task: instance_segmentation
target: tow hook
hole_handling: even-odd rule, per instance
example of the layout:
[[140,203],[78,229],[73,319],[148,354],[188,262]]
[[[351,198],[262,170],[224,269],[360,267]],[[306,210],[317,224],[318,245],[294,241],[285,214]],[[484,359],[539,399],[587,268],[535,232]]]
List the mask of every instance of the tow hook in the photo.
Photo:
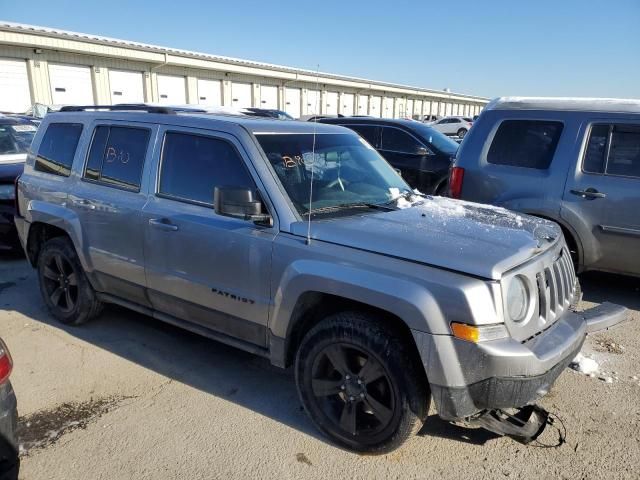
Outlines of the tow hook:
[[528,444],[536,440],[542,433],[547,425],[552,424],[553,420],[547,411],[541,407],[536,405],[529,405],[515,409],[515,413],[510,413],[500,409],[488,410],[470,420],[469,423],[475,426],[479,426],[499,435],[507,436],[523,444]]

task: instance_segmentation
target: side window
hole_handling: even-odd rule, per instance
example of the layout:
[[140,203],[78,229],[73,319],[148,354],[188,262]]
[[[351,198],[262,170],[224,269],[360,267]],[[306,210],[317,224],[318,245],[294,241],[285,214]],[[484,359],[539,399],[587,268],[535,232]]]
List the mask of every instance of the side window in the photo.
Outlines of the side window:
[[66,123],[53,123],[48,126],[40,145],[34,167],[35,170],[48,173],[69,177],[78,142],[82,131],[82,124]]
[[611,135],[611,145],[609,151],[609,156],[606,165],[606,173],[608,174],[640,178],[640,126],[622,125],[615,125]]
[[234,186],[255,189],[255,185],[250,176],[239,154],[233,146],[226,140],[192,134],[173,132],[167,132],[165,136],[162,155],[160,178],[159,193],[165,195],[209,205],[213,204],[214,187],[219,186]]
[[552,121],[526,120],[506,120],[501,123],[494,137],[487,156],[487,161],[492,164],[513,166],[545,170],[549,167],[554,156],[563,127],[562,122]]
[[382,130],[381,149],[386,150],[407,153],[416,153],[422,145],[413,137],[400,129],[394,128],[383,127]]
[[374,147],[378,147],[379,141],[379,127],[371,125],[343,125],[355,131],[362,137],[371,145]]
[[94,132],[85,170],[84,178],[102,183],[133,190],[139,190],[144,162],[149,141],[150,133],[149,129],[133,127],[97,126]]
[[606,149],[609,133],[609,125],[593,125],[591,129],[589,136],[583,161],[583,171],[590,173],[596,173],[600,174],[604,172],[606,153]]

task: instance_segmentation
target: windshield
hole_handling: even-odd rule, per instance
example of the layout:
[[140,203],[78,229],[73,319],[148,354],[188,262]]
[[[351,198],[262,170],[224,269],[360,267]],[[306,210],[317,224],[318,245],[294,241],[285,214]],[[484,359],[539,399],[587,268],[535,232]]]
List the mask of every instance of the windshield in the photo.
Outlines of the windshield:
[[27,123],[14,125],[0,124],[0,155],[17,154],[26,153],[37,130],[37,126]]
[[456,154],[459,144],[442,133],[427,125],[416,122],[415,126],[412,123],[411,128],[417,133],[419,133],[423,140],[440,152],[449,155],[454,155]]
[[[388,204],[411,189],[384,159],[364,140],[352,133],[336,134],[315,134],[315,157],[311,154],[314,147],[314,134],[255,134],[260,144],[292,202],[300,214],[317,213],[346,209],[352,206],[369,204],[382,205]],[[311,173],[313,172],[313,196],[310,209]]]

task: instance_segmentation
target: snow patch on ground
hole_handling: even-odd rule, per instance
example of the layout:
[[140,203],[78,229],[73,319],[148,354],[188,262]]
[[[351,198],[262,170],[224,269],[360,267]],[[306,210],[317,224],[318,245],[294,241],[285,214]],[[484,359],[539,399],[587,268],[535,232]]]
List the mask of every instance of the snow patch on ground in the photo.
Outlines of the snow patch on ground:
[[593,359],[585,356],[581,353],[578,353],[576,357],[571,361],[570,367],[575,370],[586,375],[595,376],[599,371],[599,364]]

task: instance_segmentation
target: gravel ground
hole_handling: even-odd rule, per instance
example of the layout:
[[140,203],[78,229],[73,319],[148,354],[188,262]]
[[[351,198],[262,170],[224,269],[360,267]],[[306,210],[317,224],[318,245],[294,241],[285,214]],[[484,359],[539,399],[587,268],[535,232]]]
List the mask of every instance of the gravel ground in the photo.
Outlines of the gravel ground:
[[[566,443],[556,447],[526,446],[479,429],[465,429],[441,421],[433,413],[419,436],[388,456],[362,457],[331,445],[311,426],[298,401],[291,372],[278,370],[264,360],[122,309],[108,308],[100,319],[82,327],[66,327],[54,322],[47,314],[40,299],[35,274],[23,259],[0,259],[0,334],[10,347],[15,363],[12,379],[19,403],[22,452],[21,479],[72,479],[315,478],[467,478],[638,478],[640,463],[640,280],[599,274],[582,277],[585,308],[609,299],[632,308],[632,322],[624,328],[590,336],[582,353],[596,360],[604,373],[591,377],[567,369],[541,404],[560,419],[566,430]],[[558,443],[557,431],[549,427],[539,441],[552,445]]]

